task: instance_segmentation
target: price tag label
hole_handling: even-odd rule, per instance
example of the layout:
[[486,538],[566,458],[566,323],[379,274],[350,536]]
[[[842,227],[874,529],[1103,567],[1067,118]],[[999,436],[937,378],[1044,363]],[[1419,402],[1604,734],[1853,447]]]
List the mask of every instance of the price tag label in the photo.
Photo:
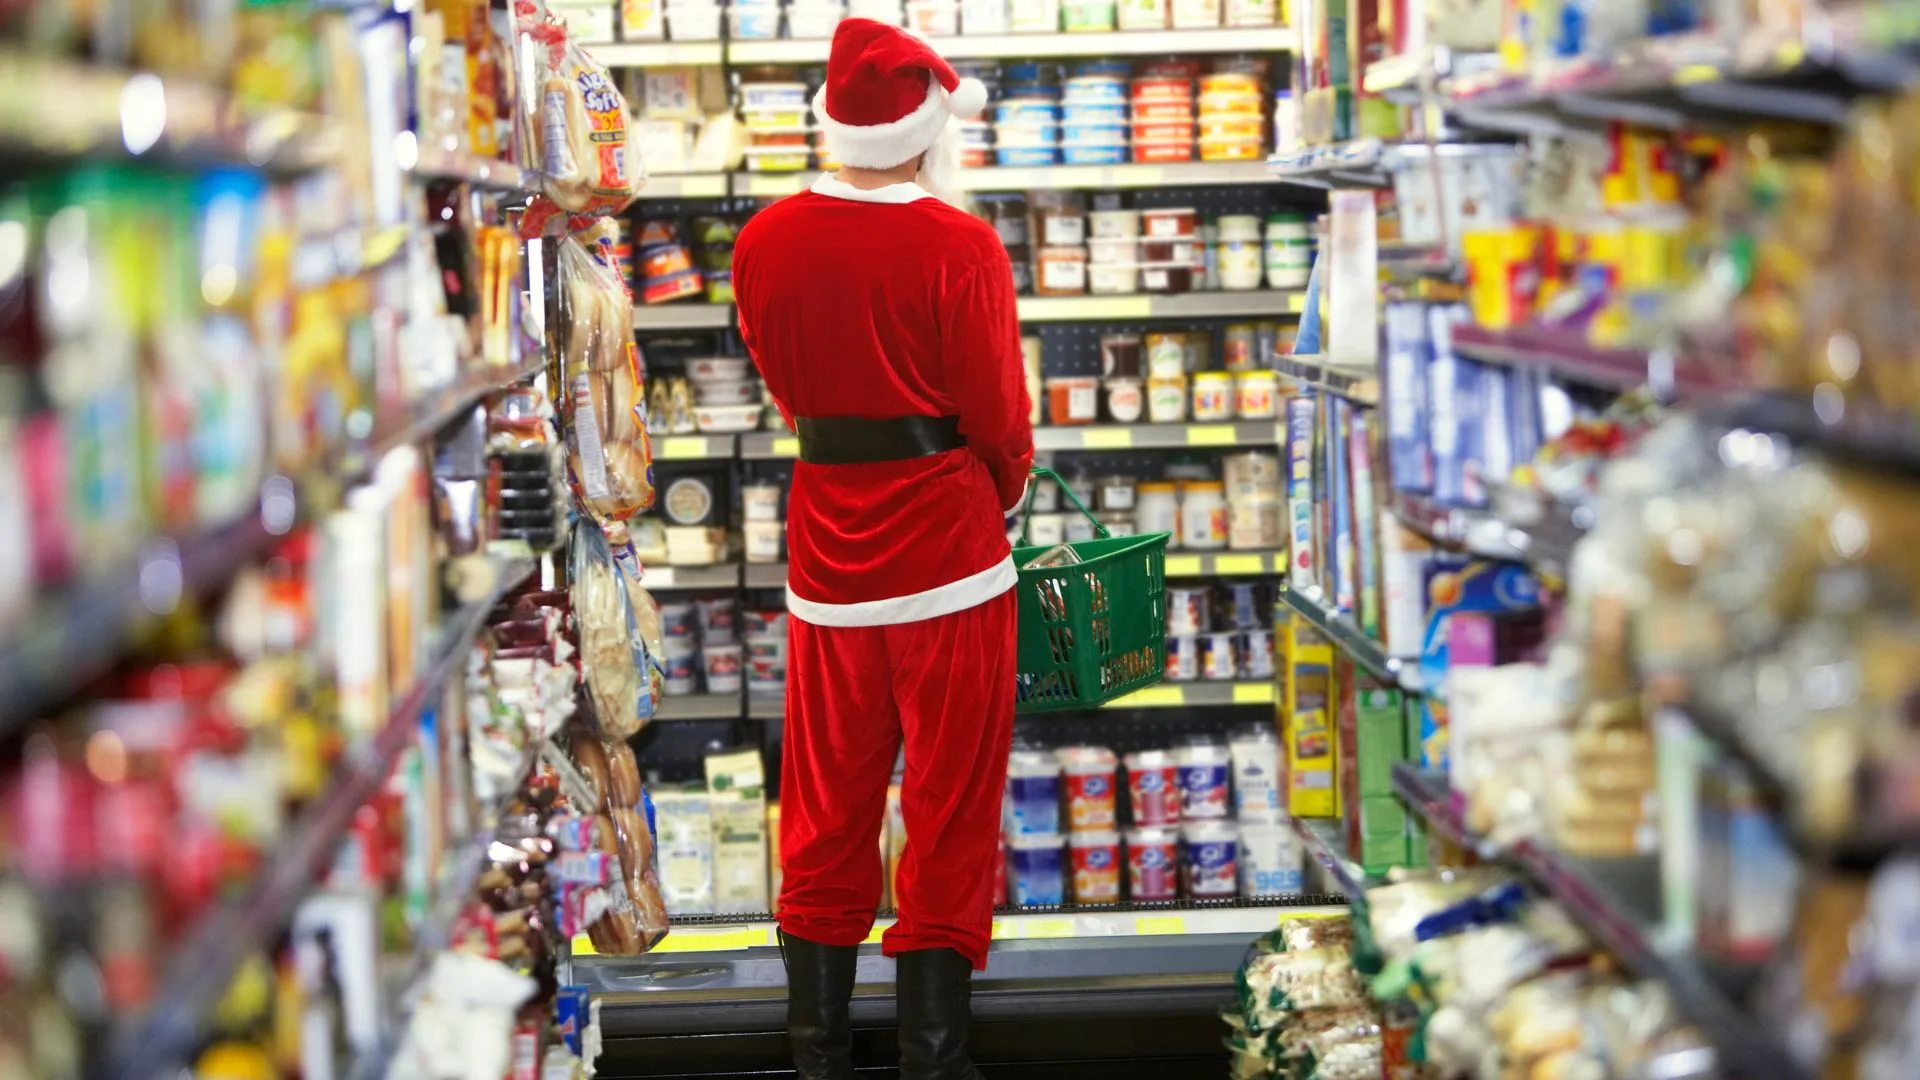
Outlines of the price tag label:
[[708,456],[707,452],[708,440],[700,437],[672,437],[661,440],[657,446],[657,456],[664,460],[700,459]]
[[1231,446],[1237,443],[1237,432],[1233,425],[1192,425],[1187,430],[1187,445],[1192,446]]
[[1135,934],[1141,936],[1166,935],[1180,935],[1186,932],[1184,917],[1176,915],[1138,916],[1135,921]]
[[1693,85],[1720,80],[1721,72],[1712,65],[1695,64],[1680,68],[1674,75],[1674,82],[1678,85]]
[[1259,574],[1265,570],[1265,560],[1261,555],[1244,554],[1242,555],[1224,555],[1215,557],[1215,572],[1221,574]]
[[1275,699],[1275,690],[1273,684],[1236,684],[1233,689],[1233,700],[1235,704],[1253,704],[1272,703]]
[[1003,919],[993,919],[990,934],[992,940],[1008,940],[1011,936],[1009,932],[1009,926]]
[[800,450],[798,437],[782,437],[774,440],[771,449],[772,456],[797,458]]
[[673,929],[652,951],[657,952],[695,952],[738,951],[760,946],[770,946],[777,943],[771,926],[721,926],[717,927],[682,927]]
[[1071,938],[1076,936],[1073,920],[1068,918],[1050,918],[1046,919],[1034,919],[1026,922],[1023,928],[1024,932],[1021,936],[1027,939],[1054,939]]
[[1184,691],[1178,686],[1162,684],[1145,688],[1109,702],[1107,707],[1122,708],[1175,707],[1184,703]]
[[864,943],[873,944],[880,943],[887,928],[893,924],[889,922],[885,923],[876,922],[864,940]]
[[1288,313],[1301,314],[1306,310],[1307,297],[1305,292],[1298,292],[1291,295],[1288,299]]
[[1164,574],[1168,577],[1196,577],[1202,574],[1202,559],[1198,556],[1188,555],[1166,557],[1164,565]]
[[1106,427],[1104,428],[1090,428],[1081,433],[1081,445],[1087,449],[1125,449],[1133,446],[1133,430],[1125,427]]

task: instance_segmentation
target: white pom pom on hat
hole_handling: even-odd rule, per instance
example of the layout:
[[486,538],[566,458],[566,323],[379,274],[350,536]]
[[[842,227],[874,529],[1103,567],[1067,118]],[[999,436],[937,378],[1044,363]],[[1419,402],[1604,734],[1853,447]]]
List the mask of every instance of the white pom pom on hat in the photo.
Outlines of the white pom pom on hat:
[[972,118],[982,113],[987,103],[986,87],[977,79],[963,78],[923,40],[900,28],[861,18],[845,18],[839,23],[833,39],[824,82],[812,104],[831,156],[841,164],[869,168],[891,168],[924,153],[950,118]]

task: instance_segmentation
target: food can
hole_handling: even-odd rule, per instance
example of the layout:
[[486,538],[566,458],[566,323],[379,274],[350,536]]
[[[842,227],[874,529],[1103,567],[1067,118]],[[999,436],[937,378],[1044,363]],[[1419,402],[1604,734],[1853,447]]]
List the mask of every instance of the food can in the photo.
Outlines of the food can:
[[1168,635],[1193,635],[1205,632],[1209,626],[1209,612],[1210,590],[1205,587],[1166,587],[1165,592],[1168,607],[1167,630]]
[[1007,831],[1014,835],[1044,835],[1060,831],[1061,766],[1055,755],[1042,751],[1015,750],[1010,754],[1007,787]]
[[1177,766],[1182,819],[1189,820],[1227,818],[1230,808],[1229,790],[1230,752],[1226,746],[1210,742],[1201,742],[1178,747],[1172,753]]
[[1178,896],[1178,886],[1180,836],[1170,828],[1143,828],[1129,831],[1126,836],[1129,895],[1133,901],[1142,902],[1173,900]]
[[1016,906],[1058,906],[1065,902],[1063,855],[1063,838],[1056,834],[1011,837],[1008,843],[1008,882],[1012,903]]
[[1198,637],[1193,635],[1168,635],[1167,640],[1167,657],[1165,675],[1168,680],[1185,682],[1198,680],[1200,672],[1200,650]]
[[1121,846],[1119,834],[1111,829],[1074,833],[1069,839],[1072,874],[1072,898],[1075,903],[1085,905],[1118,904],[1121,892]]
[[1238,581],[1230,584],[1230,601],[1228,612],[1232,630],[1249,630],[1260,626],[1259,586],[1256,582]]
[[1237,893],[1239,882],[1239,851],[1238,833],[1233,823],[1223,820],[1188,821],[1183,827],[1185,876],[1188,895],[1194,898],[1232,897]]
[[1164,751],[1151,750],[1129,753],[1125,759],[1132,823],[1141,827],[1176,825],[1179,821],[1180,801],[1178,786],[1178,767],[1170,754]]
[[1238,676],[1237,635],[1231,632],[1212,632],[1201,636],[1202,653],[1201,666],[1202,679],[1215,681],[1232,680]]
[[1103,747],[1077,746],[1060,748],[1057,753],[1066,775],[1066,803],[1069,828],[1076,832],[1113,828],[1116,821],[1116,781],[1117,759],[1112,751]]

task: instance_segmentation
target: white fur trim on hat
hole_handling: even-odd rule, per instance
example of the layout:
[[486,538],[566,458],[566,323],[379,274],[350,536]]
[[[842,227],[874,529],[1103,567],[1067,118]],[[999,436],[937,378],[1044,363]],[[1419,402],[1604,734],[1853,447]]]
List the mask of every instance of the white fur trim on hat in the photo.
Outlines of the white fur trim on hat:
[[959,79],[954,90],[949,93],[949,106],[954,116],[960,119],[973,119],[983,111],[987,103],[987,91],[983,82],[975,78],[968,77]]
[[823,86],[813,99],[813,111],[824,136],[830,156],[838,163],[861,168],[886,169],[905,163],[925,152],[951,116],[946,92],[937,80],[930,79],[928,93],[922,104],[900,119],[882,124],[863,126],[842,124],[828,114]]

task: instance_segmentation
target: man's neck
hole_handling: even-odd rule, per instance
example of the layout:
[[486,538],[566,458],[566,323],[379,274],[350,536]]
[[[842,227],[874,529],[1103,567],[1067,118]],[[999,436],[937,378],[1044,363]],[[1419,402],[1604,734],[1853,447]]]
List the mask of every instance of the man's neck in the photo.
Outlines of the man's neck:
[[917,179],[920,163],[916,160],[886,169],[876,169],[847,166],[841,166],[836,175],[839,180],[856,189],[873,190],[903,183],[912,183]]

